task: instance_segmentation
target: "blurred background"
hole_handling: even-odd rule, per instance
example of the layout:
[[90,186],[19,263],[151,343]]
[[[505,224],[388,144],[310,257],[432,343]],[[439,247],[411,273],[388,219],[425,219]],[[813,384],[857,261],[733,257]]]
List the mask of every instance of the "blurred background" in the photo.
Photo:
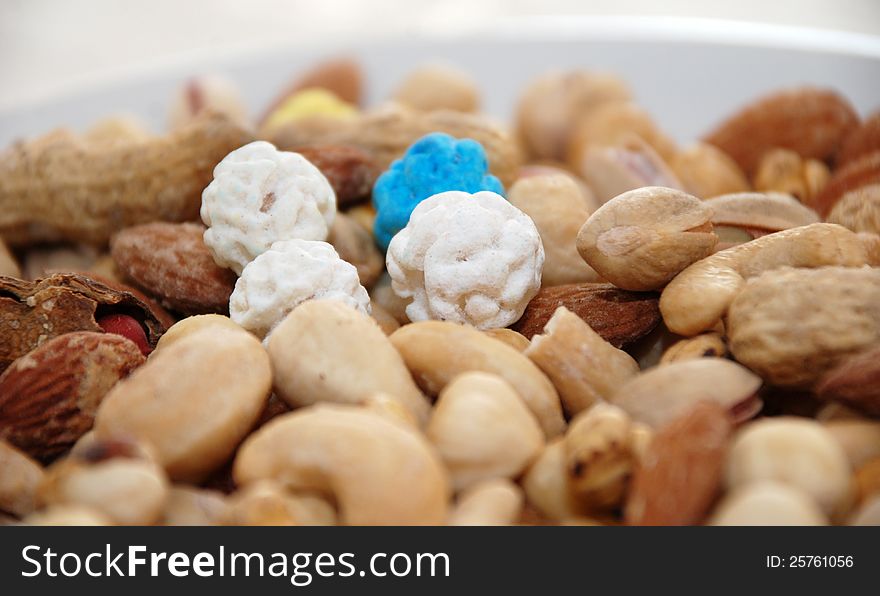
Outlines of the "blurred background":
[[243,52],[266,47],[316,43],[327,44],[418,36],[457,36],[475,33],[490,27],[518,25],[526,28],[539,15],[700,17],[760,24],[781,24],[880,36],[880,1],[876,0],[662,0],[617,0],[613,2],[590,0],[207,0],[158,0],[121,2],[117,0],[0,0],[0,107],[18,105],[137,70],[153,68],[209,54]]

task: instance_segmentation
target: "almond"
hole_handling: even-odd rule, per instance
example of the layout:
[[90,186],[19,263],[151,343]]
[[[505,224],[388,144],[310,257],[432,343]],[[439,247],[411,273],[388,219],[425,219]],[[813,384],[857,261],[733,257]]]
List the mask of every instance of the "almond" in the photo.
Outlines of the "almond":
[[0,338],[0,373],[16,359],[51,339],[64,334],[77,331],[101,332],[102,328],[97,320],[113,314],[123,314],[133,318],[142,326],[149,347],[153,348],[167,327],[149,305],[130,292],[120,291],[84,275],[73,273],[59,273],[34,282],[0,276]]
[[819,398],[825,400],[835,400],[874,416],[880,416],[880,346],[849,358],[828,372],[817,385],[816,392]]
[[861,157],[834,171],[830,179],[817,196],[813,206],[822,216],[826,216],[843,196],[849,192],[868,185],[880,183],[880,151],[875,151]]
[[530,302],[521,318],[511,328],[528,338],[541,333],[557,308],[563,306],[580,317],[604,339],[618,349],[648,334],[660,321],[657,293],[620,290],[609,283],[578,283],[542,288]]
[[111,240],[111,253],[119,270],[136,285],[156,297],[163,306],[187,315],[214,313],[228,314],[228,302],[235,285],[236,277],[233,271],[216,265],[210,250],[203,241],[204,226],[193,223],[179,223],[155,222],[124,229]]
[[89,332],[67,333],[49,341],[14,362],[0,377],[0,436],[30,455],[42,460],[51,459],[66,450],[92,427],[96,410],[106,394],[120,380],[146,360],[134,343],[118,335]]
[[720,148],[733,158],[750,178],[754,174],[760,160],[765,152],[774,148],[792,149],[803,157],[828,161],[833,159],[844,138],[855,129],[858,123],[858,117],[847,100],[834,91],[807,87],[802,87],[771,94],[757,100],[733,115],[705,137],[705,141]]
[[859,127],[854,130],[848,135],[844,141],[837,159],[837,165],[842,166],[858,159],[863,156],[880,150],[880,112],[876,112],[864,120]]
[[328,180],[336,193],[337,205],[341,208],[368,198],[371,193],[372,187],[379,172],[378,168],[368,153],[354,146],[333,144],[317,144],[298,147],[292,150],[302,155],[320,170]]
[[652,440],[645,455],[637,466],[625,511],[626,522],[630,525],[692,525],[702,521],[715,499],[721,483],[725,458],[733,426],[724,408],[714,403],[702,402],[697,404],[687,413],[659,430]]

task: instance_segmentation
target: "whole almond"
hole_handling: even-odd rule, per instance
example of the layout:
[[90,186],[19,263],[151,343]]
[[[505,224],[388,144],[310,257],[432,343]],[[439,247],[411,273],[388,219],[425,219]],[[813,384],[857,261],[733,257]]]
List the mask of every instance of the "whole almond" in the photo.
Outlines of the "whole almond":
[[838,401],[864,412],[872,416],[880,416],[880,347],[876,347],[851,357],[828,372],[820,381],[816,389],[816,393],[821,399]]
[[880,110],[864,120],[859,127],[852,131],[845,139],[837,159],[837,165],[842,166],[851,162],[863,156],[876,151],[880,151]]
[[803,157],[829,161],[834,157],[845,137],[854,130],[858,123],[858,117],[847,100],[834,91],[809,87],[800,87],[771,94],[758,99],[730,117],[705,137],[705,141],[718,147],[732,157],[749,176],[753,175],[763,154],[773,148],[791,149]]
[[605,340],[618,348],[631,343],[649,333],[660,321],[657,293],[647,292],[634,292],[619,289],[608,283],[581,283],[542,288],[529,303],[523,315],[511,328],[530,339],[536,334],[540,334],[558,307],[563,306],[580,317]]
[[321,171],[328,180],[336,193],[337,204],[340,208],[364,200],[370,196],[373,184],[379,173],[378,168],[368,153],[354,146],[337,144],[316,144],[294,148],[293,151],[301,154]]
[[702,521],[716,497],[722,478],[724,463],[732,430],[732,423],[725,409],[715,403],[703,402],[696,405],[685,414],[659,430],[655,435],[636,469],[625,511],[626,522],[630,525],[693,525]]
[[96,411],[103,398],[116,383],[146,360],[134,343],[118,335],[89,332],[67,333],[49,341],[14,362],[0,377],[0,436],[30,455],[43,460],[50,459],[66,450],[85,433],[91,429]]
[[124,229],[111,240],[111,254],[120,271],[142,289],[156,297],[163,306],[187,315],[214,313],[227,313],[229,298],[234,288],[236,277],[233,271],[217,265],[203,239],[204,227],[194,223],[177,223],[155,222]]

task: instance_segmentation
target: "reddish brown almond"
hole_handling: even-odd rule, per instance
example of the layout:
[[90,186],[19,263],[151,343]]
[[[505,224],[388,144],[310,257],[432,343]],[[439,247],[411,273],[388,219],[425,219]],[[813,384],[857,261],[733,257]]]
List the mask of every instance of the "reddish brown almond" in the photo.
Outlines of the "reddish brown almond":
[[4,439],[32,456],[45,461],[62,453],[92,427],[96,410],[106,394],[118,381],[144,362],[145,358],[134,343],[118,335],[108,333],[74,332],[52,339],[14,362],[0,377],[0,438]]
[[625,518],[628,525],[693,525],[701,522],[716,498],[722,477],[724,462],[733,426],[724,408],[712,402],[699,402],[687,413],[659,430],[652,440],[635,472],[630,494],[625,509]]
[[833,159],[844,138],[852,132],[858,124],[858,117],[848,101],[835,91],[806,87],[774,93],[757,100],[726,120],[703,139],[728,153],[750,177],[754,174],[760,160],[766,151],[775,148],[791,149],[805,158],[813,158],[827,161]]
[[284,90],[270,105],[265,112],[261,122],[287,99],[292,95],[304,89],[311,88],[320,88],[328,90],[344,101],[356,105],[361,103],[363,92],[363,78],[360,66],[355,60],[348,58],[339,58],[320,63],[297,79]]
[[34,282],[0,276],[0,373],[16,359],[49,340],[64,334],[79,331],[103,332],[97,320],[111,314],[125,314],[135,319],[144,329],[150,348],[154,347],[166,327],[149,306],[130,292],[116,290],[89,277],[75,273],[59,273]]
[[209,249],[203,241],[204,227],[199,224],[155,222],[124,229],[111,240],[111,254],[119,270],[136,285],[156,298],[163,306],[187,315],[214,313],[228,314],[228,302],[236,281],[235,273],[216,264]]
[[870,184],[880,183],[880,150],[861,157],[834,171],[831,178],[816,198],[813,207],[819,214],[825,217],[844,194]]
[[880,346],[848,359],[827,373],[817,385],[816,392],[820,399],[838,401],[873,416],[880,416]]
[[544,327],[559,306],[564,306],[585,321],[604,339],[619,348],[631,343],[648,334],[660,321],[658,294],[651,292],[637,292],[622,290],[608,283],[580,283],[542,288],[530,302],[521,318],[511,328],[529,339],[543,332]]
[[303,146],[292,149],[302,155],[319,169],[329,181],[335,192],[338,206],[343,207],[364,200],[370,196],[373,184],[378,174],[378,169],[372,158],[364,151],[356,147],[345,145],[324,144]]
[[875,152],[880,151],[880,112],[877,112],[862,122],[861,125],[847,136],[843,143],[837,159],[837,166],[840,167],[856,160],[865,155]]

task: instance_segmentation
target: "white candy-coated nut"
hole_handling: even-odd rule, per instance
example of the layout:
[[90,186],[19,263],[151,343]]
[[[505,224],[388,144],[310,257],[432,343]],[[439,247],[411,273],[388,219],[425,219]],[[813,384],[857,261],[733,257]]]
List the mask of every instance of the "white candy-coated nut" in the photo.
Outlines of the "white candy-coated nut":
[[721,501],[708,523],[714,526],[821,526],[828,525],[828,519],[821,509],[808,495],[794,487],[778,482],[766,481],[748,485],[732,492]]
[[509,190],[509,200],[515,206],[531,217],[539,231],[546,256],[542,276],[542,284],[547,287],[572,283],[599,281],[599,276],[577,253],[576,240],[579,229],[590,215],[590,209],[575,180],[569,175],[561,173],[552,175],[535,175],[519,179]]
[[453,486],[457,491],[467,488],[481,481],[492,478],[515,478],[530,464],[544,446],[544,436],[536,419],[513,388],[499,376],[481,372],[468,372],[457,377],[441,392],[426,430],[426,434],[439,453],[451,475]]
[[819,423],[812,420],[792,417],[765,419],[748,424],[735,436],[728,458],[726,473],[726,483],[729,488],[736,488],[764,480],[778,481],[795,487],[811,497],[829,515],[837,511],[847,496],[850,489],[851,469],[845,452],[830,433]]
[[203,236],[218,265],[231,268],[239,275],[247,264],[278,241],[291,239],[326,240],[336,212],[336,198],[331,185],[318,169],[299,154],[277,150],[272,144],[264,141],[256,141],[233,151],[215,167],[214,178],[202,195],[201,218],[208,228]]
[[276,328],[268,339],[268,348],[273,370],[273,383],[276,395],[295,408],[320,402],[361,404],[376,393],[384,393],[392,397],[423,424],[429,416],[430,404],[417,387],[400,355],[372,318],[344,303],[334,300],[311,300],[294,309]]
[[298,305],[310,299],[329,299],[338,300],[366,314],[370,314],[370,299],[365,288],[360,284],[356,268],[341,259],[333,247],[325,242],[302,240],[279,241],[246,266],[236,284],[230,299],[230,316],[233,321],[259,337],[264,337]]
[[439,458],[424,436],[404,425],[361,407],[321,404],[278,416],[249,436],[239,450],[234,463],[233,475],[238,486],[264,479],[273,479],[288,490],[316,492],[333,497],[337,505],[341,523],[352,525],[390,525],[440,524],[446,520],[450,483]]
[[537,366],[516,349],[471,327],[441,321],[424,321],[403,326],[390,336],[391,341],[403,358],[413,377],[423,391],[431,395],[436,395],[457,376],[468,371],[482,371],[500,376],[514,388],[537,419],[548,438],[561,434],[565,427],[560,399],[553,385]]
[[620,386],[639,372],[638,364],[631,356],[608,343],[582,319],[561,305],[544,327],[543,334],[533,336],[530,345],[523,352],[550,378],[560,395],[565,410],[573,416],[597,403],[611,398]]
[[172,479],[200,481],[226,461],[257,420],[266,403],[271,387],[271,370],[269,358],[260,342],[249,333],[218,326],[210,326],[178,340],[158,353],[126,379],[116,384],[103,400],[95,418],[95,437],[130,436],[146,441],[156,449],[158,459]]
[[19,516],[23,516],[30,513],[34,510],[36,493],[38,487],[43,478],[43,469],[38,463],[5,441],[0,440],[0,510]]
[[522,490],[515,484],[507,479],[496,478],[481,482],[461,493],[456,504],[449,517],[448,526],[487,526],[510,525],[516,522],[521,513],[524,498]]
[[395,294],[413,300],[405,309],[411,321],[443,320],[470,324],[480,329],[506,327],[520,318],[528,303],[540,288],[544,251],[537,228],[529,217],[496,193],[483,191],[474,194],[458,191],[449,191],[429,197],[415,208],[406,227],[391,239],[386,261]]

